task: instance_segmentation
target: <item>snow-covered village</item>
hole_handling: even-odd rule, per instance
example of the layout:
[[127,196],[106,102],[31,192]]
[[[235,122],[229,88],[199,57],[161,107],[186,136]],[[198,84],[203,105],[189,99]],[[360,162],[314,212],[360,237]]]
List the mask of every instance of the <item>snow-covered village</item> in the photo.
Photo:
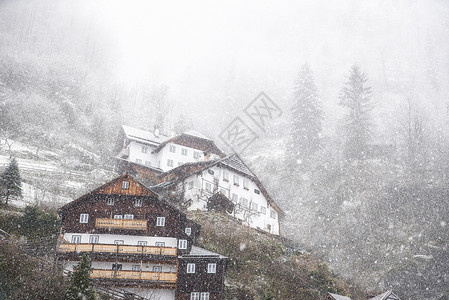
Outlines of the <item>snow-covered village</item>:
[[0,0],[0,300],[332,300],[449,300],[449,2],[442,0],[197,1],[95,0]]

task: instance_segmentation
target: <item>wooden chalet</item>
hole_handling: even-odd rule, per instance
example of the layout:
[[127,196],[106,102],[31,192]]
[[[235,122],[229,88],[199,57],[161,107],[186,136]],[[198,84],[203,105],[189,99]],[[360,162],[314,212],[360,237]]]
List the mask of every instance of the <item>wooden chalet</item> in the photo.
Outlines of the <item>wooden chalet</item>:
[[[144,297],[156,296],[160,299],[190,299],[191,295],[196,299],[222,299],[223,281],[227,258],[193,246],[200,233],[200,225],[188,219],[184,213],[174,207],[129,175],[123,175],[60,208],[58,212],[62,220],[62,226],[57,246],[58,260],[64,261],[66,270],[71,271],[82,253],[89,253],[92,263],[91,277],[99,283],[119,287]],[[192,278],[192,274],[206,280],[200,284],[195,281],[186,281],[185,276]],[[188,260],[188,266],[184,263]]]

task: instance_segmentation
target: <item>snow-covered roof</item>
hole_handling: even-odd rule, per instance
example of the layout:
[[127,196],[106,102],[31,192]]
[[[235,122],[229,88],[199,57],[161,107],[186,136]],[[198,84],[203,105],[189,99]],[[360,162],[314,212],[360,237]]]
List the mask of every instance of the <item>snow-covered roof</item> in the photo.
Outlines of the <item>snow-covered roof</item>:
[[122,125],[122,127],[124,131],[127,138],[130,139],[138,141],[144,143],[151,143],[159,145],[169,139],[170,137],[162,134],[156,135],[152,132],[139,129],[138,129],[124,125]]
[[213,140],[199,132],[192,130],[184,132],[184,134],[197,137],[208,140]]
[[244,174],[250,177],[256,177],[251,171],[244,163],[236,154],[232,154],[220,160],[220,163]]
[[330,295],[336,300],[352,300],[349,297],[336,294],[330,293],[328,294]]
[[205,249],[196,246],[192,246],[192,248],[189,254],[185,254],[181,256],[184,257],[211,257],[224,258],[228,258],[226,257],[221,255]]
[[384,293],[376,296],[372,298],[369,299],[371,300],[400,300],[400,298],[391,291],[388,291]]

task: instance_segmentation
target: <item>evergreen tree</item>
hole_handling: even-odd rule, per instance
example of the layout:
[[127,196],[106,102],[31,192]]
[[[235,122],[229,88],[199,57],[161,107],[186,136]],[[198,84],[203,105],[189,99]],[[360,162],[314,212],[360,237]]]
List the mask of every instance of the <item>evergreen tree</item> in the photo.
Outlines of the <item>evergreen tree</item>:
[[322,122],[324,114],[321,108],[321,103],[318,94],[317,88],[315,84],[312,72],[308,64],[304,64],[300,71],[294,89],[294,103],[292,109],[293,118],[290,136],[290,140],[287,146],[287,160],[291,166],[295,166],[298,162],[302,162],[306,163],[309,158],[313,154],[319,149],[320,145],[319,139],[322,128]]
[[371,98],[372,94],[370,87],[366,86],[367,76],[361,72],[359,66],[355,65],[351,69],[351,71],[348,82],[346,82],[340,93],[340,105],[347,109],[347,115],[345,119],[346,138],[345,145],[345,154],[346,158],[359,160],[365,158],[367,150],[368,143],[372,135],[371,111],[375,107]]
[[9,200],[11,197],[21,197],[22,193],[21,186],[21,179],[19,171],[18,165],[15,159],[13,158],[8,166],[2,175],[0,179],[1,195],[5,202],[7,205]]
[[67,300],[96,300],[96,296],[91,283],[90,274],[91,269],[89,256],[87,254],[83,254],[80,261],[74,268],[73,274],[70,279],[70,284],[66,291],[65,298]]

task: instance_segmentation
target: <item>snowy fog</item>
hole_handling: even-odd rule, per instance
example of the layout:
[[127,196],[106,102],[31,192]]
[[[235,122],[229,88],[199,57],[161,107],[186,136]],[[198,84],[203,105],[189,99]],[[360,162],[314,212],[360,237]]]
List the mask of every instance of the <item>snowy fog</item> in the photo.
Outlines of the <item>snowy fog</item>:
[[[149,169],[157,164],[158,176],[189,162],[183,158],[161,162],[131,158],[130,135],[151,135],[157,142],[149,153],[153,155],[176,137],[188,132],[191,139],[204,141],[197,149],[209,154],[194,160],[218,161],[209,171],[220,172],[223,166],[235,169],[252,180],[234,183],[265,197],[266,204],[235,201],[260,213],[271,206],[279,215],[279,224],[248,221],[248,227],[279,236],[295,245],[292,253],[302,253],[296,261],[298,269],[325,264],[330,279],[317,282],[317,273],[298,272],[298,284],[307,291],[299,299],[338,299],[326,293],[344,294],[352,299],[366,299],[391,290],[400,299],[449,299],[449,32],[449,2],[444,0],[233,1],[55,0],[0,0],[0,210],[0,230],[32,240],[13,216],[26,216],[30,205],[53,215],[44,222],[57,222],[61,207],[125,173],[118,164],[127,160]],[[295,299],[286,292],[291,289],[283,272],[270,283],[264,272],[245,289],[239,276],[256,272],[252,268],[235,267],[247,256],[233,258],[231,250],[217,246],[205,237],[220,241],[227,239],[210,231],[205,230],[200,246],[229,257],[223,299],[272,299]],[[136,171],[138,179],[163,197],[171,195],[161,183]],[[0,266],[0,298],[12,299],[5,274]],[[259,263],[275,265],[292,257],[284,254],[269,259],[260,258]],[[58,233],[60,223],[37,234],[39,241]],[[223,221],[221,217],[206,214],[204,219],[194,219],[202,225]],[[247,240],[235,246],[242,253],[256,247]],[[18,181],[21,191],[9,190],[7,180]],[[202,208],[186,202],[177,208],[193,211]],[[14,164],[18,165],[20,179],[13,174]],[[205,299],[199,291],[189,299]],[[263,247],[266,241],[263,236],[255,238]],[[302,255],[310,255],[320,263],[310,261]],[[5,251],[0,257],[13,254],[14,250]],[[225,198],[234,202],[229,189]],[[236,137],[240,129],[244,137]]]

